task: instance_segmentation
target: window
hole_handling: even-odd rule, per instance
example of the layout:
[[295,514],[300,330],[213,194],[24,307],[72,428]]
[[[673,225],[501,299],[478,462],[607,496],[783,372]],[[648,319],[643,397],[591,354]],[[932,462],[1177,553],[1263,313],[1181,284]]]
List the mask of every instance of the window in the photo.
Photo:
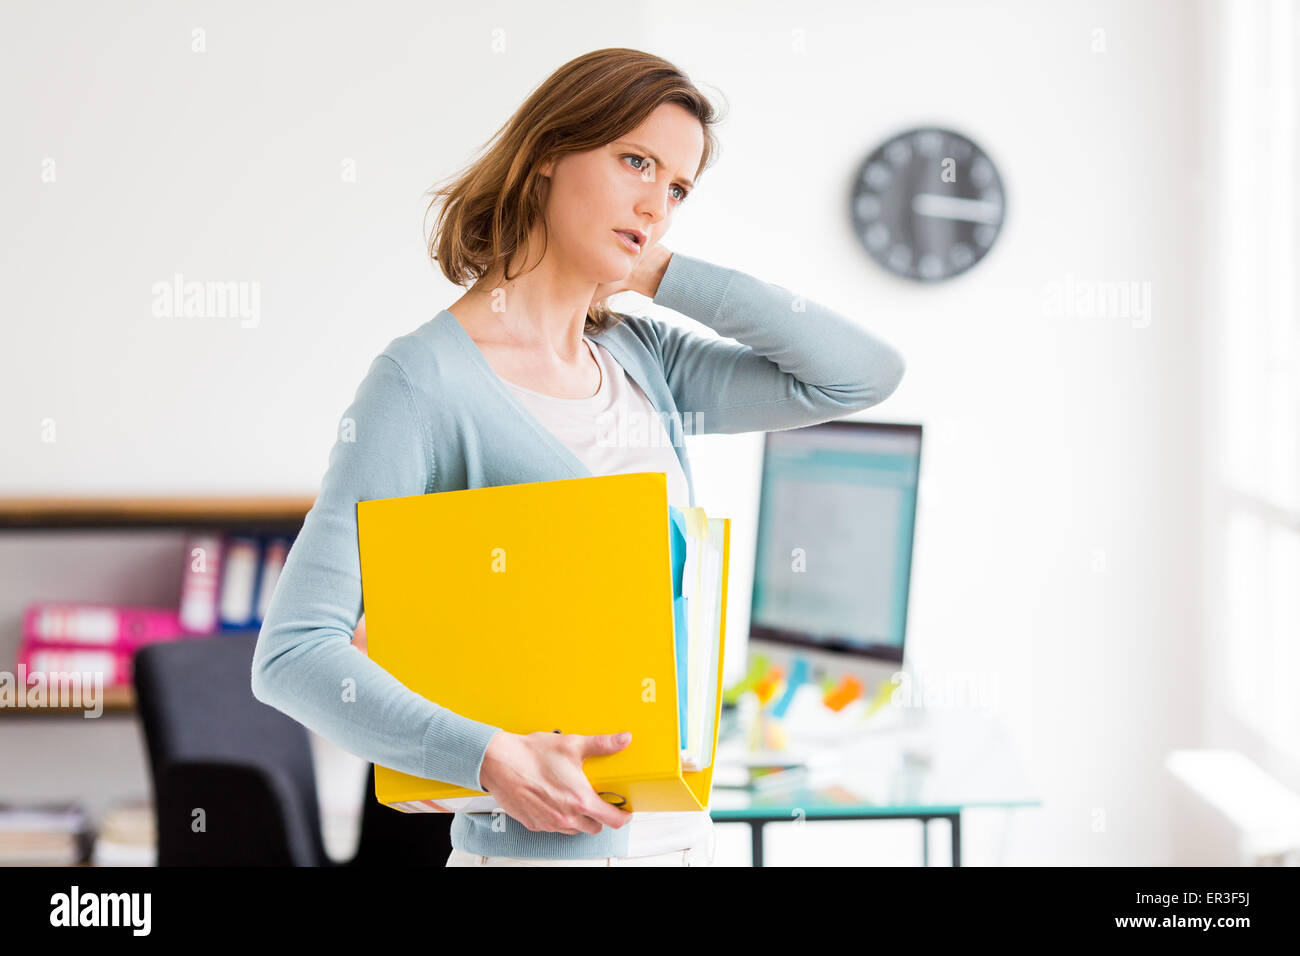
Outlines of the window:
[[1212,68],[1205,131],[1212,159],[1203,195],[1210,200],[1205,249],[1213,292],[1208,298],[1206,422],[1212,423],[1207,436],[1208,512],[1207,601],[1209,646],[1207,688],[1216,716],[1224,717],[1236,743],[1267,766],[1284,756],[1293,781],[1300,758],[1300,322],[1297,274],[1300,270],[1300,165],[1297,148],[1300,137],[1300,14],[1289,0],[1219,4],[1214,8],[1208,32]]

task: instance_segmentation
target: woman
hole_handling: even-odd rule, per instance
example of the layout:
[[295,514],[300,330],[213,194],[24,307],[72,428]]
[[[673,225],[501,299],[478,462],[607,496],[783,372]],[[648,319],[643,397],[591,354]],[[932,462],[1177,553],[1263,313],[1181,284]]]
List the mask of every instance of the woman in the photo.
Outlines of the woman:
[[[434,196],[444,204],[428,248],[446,276],[470,291],[423,326],[393,341],[374,361],[347,412],[318,495],[282,571],[253,659],[254,695],[367,760],[402,771],[494,794],[502,813],[456,813],[449,865],[709,865],[714,837],[707,812],[630,814],[600,799],[582,772],[583,759],[629,746],[614,727],[608,735],[514,734],[448,710],[411,691],[349,644],[362,612],[355,514],[356,501],[600,474],[664,471],[671,505],[695,504],[683,435],[785,429],[826,421],[881,402],[896,388],[905,368],[899,352],[842,315],[744,273],[668,250],[660,242],[715,151],[713,108],[685,76],[659,57],[628,49],[604,49],[563,65],[528,98],[478,160]],[[604,300],[630,290],[708,325],[723,337],[708,338],[656,320],[611,312]]]

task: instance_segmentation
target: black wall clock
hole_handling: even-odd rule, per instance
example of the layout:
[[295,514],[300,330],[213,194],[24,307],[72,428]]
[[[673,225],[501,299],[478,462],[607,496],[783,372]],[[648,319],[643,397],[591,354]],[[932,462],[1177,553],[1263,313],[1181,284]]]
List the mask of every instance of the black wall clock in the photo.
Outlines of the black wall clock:
[[985,256],[999,234],[1004,216],[1004,195],[1000,176],[988,156],[970,139],[951,130],[925,126],[899,133],[878,147],[863,161],[853,182],[850,204],[854,231],[870,255],[894,275],[921,281],[936,281],[962,274]]

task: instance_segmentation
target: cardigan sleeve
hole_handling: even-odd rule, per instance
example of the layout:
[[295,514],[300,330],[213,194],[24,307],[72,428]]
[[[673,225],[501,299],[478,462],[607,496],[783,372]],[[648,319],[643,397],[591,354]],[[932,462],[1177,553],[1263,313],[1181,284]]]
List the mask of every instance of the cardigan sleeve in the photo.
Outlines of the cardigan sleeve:
[[665,378],[680,413],[694,413],[693,433],[729,433],[789,429],[828,421],[883,402],[900,383],[906,365],[898,350],[851,319],[778,285],[764,282],[743,272],[674,252],[652,301],[697,320],[724,337],[717,340],[665,322],[654,322]]
[[374,360],[343,417],[318,496],[288,554],[259,634],[252,663],[251,684],[253,695],[363,759],[413,775],[480,790],[479,774],[487,745],[499,728],[465,717],[415,693],[350,643],[363,610],[356,508],[358,501],[427,493],[431,472],[428,445],[410,382],[394,358],[381,354]]

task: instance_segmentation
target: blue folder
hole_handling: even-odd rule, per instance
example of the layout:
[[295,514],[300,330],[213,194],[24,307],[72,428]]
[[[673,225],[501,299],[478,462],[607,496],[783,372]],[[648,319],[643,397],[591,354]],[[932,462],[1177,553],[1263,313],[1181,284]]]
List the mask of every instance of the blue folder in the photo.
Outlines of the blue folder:
[[687,599],[682,593],[684,566],[686,550],[684,518],[680,509],[670,505],[670,554],[672,569],[675,650],[676,654],[678,707],[679,711],[680,746],[685,750],[687,734],[687,705],[688,701],[687,660],[688,641],[687,628]]

